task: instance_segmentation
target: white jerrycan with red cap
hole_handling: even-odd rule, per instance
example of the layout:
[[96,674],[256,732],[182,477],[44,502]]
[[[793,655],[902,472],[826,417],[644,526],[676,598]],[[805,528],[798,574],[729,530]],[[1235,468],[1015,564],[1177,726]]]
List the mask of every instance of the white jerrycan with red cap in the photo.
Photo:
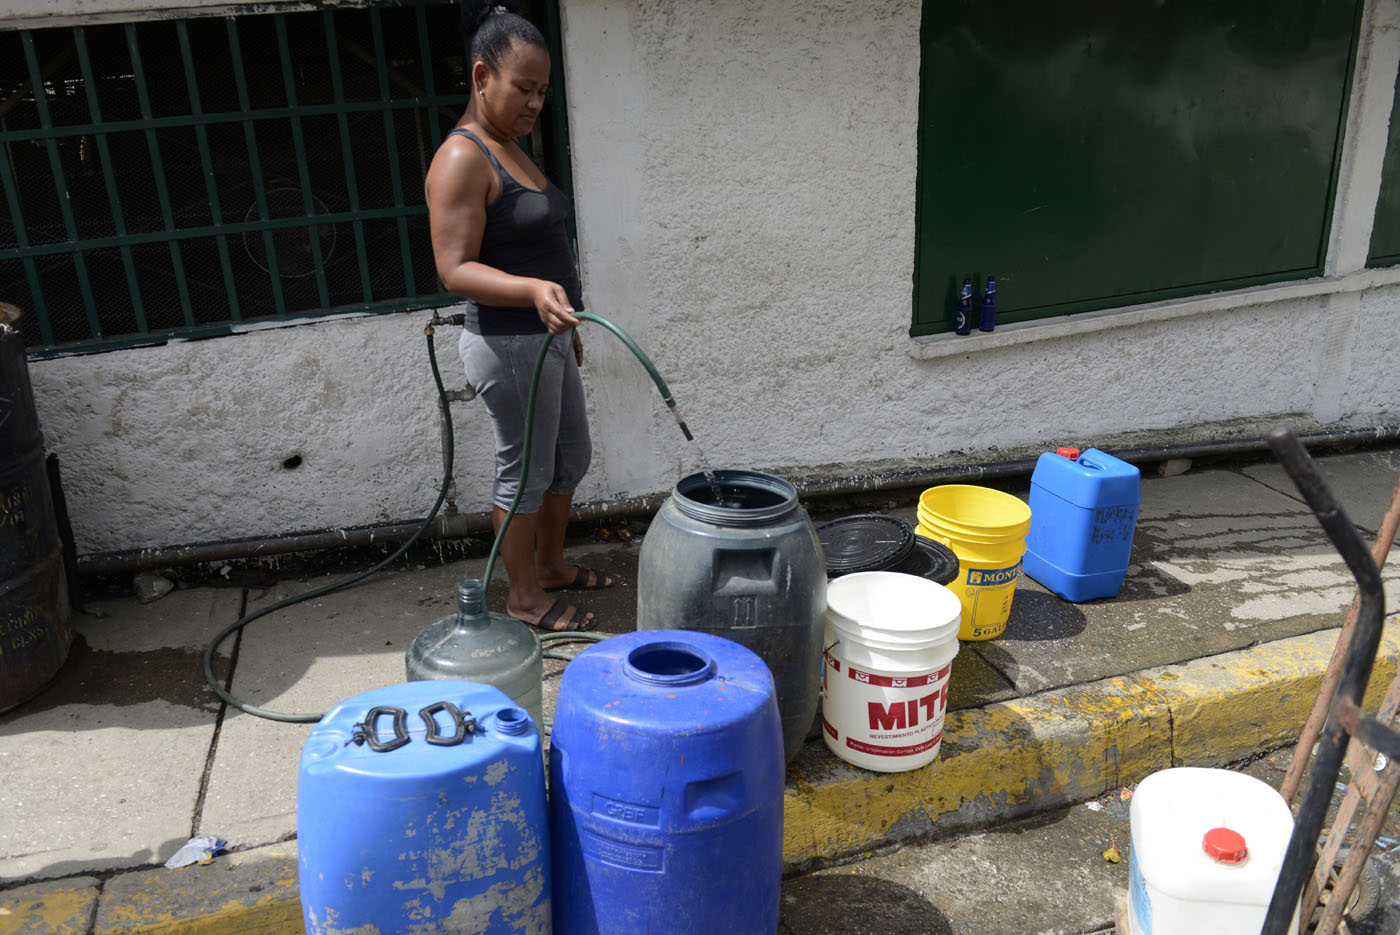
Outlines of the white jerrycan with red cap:
[[[1201,935],[1205,933],[1258,933],[1262,927],[1295,822],[1288,806],[1276,789],[1250,776],[1222,769],[1183,767],[1154,772],[1139,784],[1130,804],[1130,863],[1129,918],[1131,935]],[[1296,931],[1296,913],[1291,931]]]

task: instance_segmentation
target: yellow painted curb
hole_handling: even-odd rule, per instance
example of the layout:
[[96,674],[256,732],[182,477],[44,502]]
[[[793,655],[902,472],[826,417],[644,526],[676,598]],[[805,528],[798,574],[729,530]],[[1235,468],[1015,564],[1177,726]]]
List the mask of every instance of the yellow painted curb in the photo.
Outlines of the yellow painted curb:
[[299,935],[303,930],[294,844],[223,856],[207,866],[193,866],[174,871],[161,869],[121,875],[107,882],[100,899],[93,935]]
[[98,881],[94,878],[84,877],[29,885],[0,893],[0,935],[85,935],[89,929],[99,897]]
[[[876,773],[847,765],[824,750],[806,749],[790,769],[785,798],[784,865],[789,872],[935,831],[948,832],[986,826],[1099,795],[1173,765],[1220,766],[1284,744],[1299,734],[1310,710],[1339,631],[1332,629],[1177,665],[1161,667],[948,715],[939,760],[906,773]],[[1395,673],[1400,647],[1400,626],[1393,621],[1385,630],[1367,698],[1373,710]]]
[[[1175,763],[1191,765],[1219,765],[1259,750],[1276,748],[1296,739],[1309,715],[1339,632],[1334,628],[1150,672],[1156,689],[1171,707],[1173,718],[1173,747]],[[1400,648],[1400,618],[1394,618],[1385,627],[1363,706],[1374,712],[1395,674]]]

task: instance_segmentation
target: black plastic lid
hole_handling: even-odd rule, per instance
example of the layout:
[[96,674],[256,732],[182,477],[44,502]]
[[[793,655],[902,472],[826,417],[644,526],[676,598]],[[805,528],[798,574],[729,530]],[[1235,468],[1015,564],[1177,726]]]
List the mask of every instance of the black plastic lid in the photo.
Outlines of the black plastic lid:
[[913,547],[908,555],[896,566],[889,570],[923,577],[945,586],[950,584],[956,580],[959,572],[959,561],[955,553],[945,545],[929,538],[915,535]]
[[909,556],[914,547],[914,534],[909,524],[897,518],[878,514],[861,514],[838,519],[818,527],[817,534],[823,550],[828,578],[855,572],[885,570]]

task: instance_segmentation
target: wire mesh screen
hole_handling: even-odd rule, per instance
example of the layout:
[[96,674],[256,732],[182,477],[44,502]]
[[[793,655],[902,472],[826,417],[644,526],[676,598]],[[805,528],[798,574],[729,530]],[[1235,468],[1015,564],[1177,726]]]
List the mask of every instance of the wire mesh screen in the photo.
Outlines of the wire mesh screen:
[[421,0],[392,6],[150,21],[0,32],[0,298],[27,310],[21,322],[30,351],[98,350],[175,336],[223,333],[239,322],[308,316],[348,310],[393,310],[447,302],[434,271],[422,182],[430,157],[467,102],[457,4]]

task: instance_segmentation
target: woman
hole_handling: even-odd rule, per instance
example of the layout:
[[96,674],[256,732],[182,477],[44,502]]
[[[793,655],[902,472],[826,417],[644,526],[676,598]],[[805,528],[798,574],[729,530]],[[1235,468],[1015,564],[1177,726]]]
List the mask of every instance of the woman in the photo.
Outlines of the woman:
[[[470,100],[462,117],[432,159],[425,185],[437,272],[447,289],[470,300],[466,325],[458,345],[468,380],[484,401],[494,423],[496,446],[493,518],[498,531],[519,484],[525,488],[499,550],[509,578],[508,614],[543,630],[589,630],[597,624],[595,615],[551,596],[556,590],[609,588],[614,580],[601,572],[565,564],[562,549],[573,492],[590,464],[591,448],[579,369],[583,354],[573,310],[583,308],[580,281],[564,224],[570,206],[567,197],[549,182],[514,140],[530,132],[547,96],[550,62],[545,40],[536,26],[494,0],[489,4],[466,2],[461,27],[470,63]],[[539,384],[528,478],[520,478],[526,403],[539,349],[548,334],[555,334]]]

